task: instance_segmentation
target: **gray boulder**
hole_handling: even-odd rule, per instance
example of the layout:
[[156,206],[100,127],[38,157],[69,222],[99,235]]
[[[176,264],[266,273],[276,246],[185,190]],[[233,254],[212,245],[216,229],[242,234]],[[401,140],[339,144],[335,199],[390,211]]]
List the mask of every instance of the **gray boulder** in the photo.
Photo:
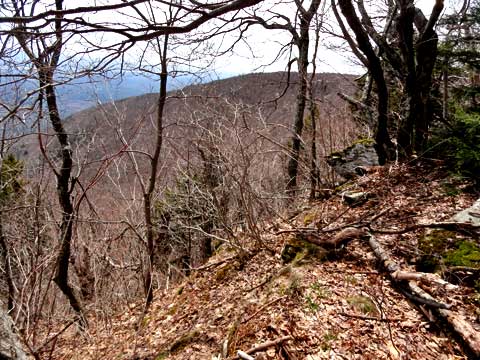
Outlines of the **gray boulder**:
[[452,221],[462,223],[470,223],[477,226],[480,226],[480,199],[478,199],[472,206],[466,209],[461,211],[452,217]]
[[366,167],[375,166],[379,166],[378,156],[374,148],[374,144],[369,141],[362,141],[364,142],[359,142],[339,152],[334,152],[327,157],[327,162],[335,171],[339,175],[348,180],[360,175],[363,175]]
[[27,360],[31,358],[26,355],[26,353],[23,348],[22,344],[19,338],[15,332],[13,322],[0,300],[0,359],[11,360]]

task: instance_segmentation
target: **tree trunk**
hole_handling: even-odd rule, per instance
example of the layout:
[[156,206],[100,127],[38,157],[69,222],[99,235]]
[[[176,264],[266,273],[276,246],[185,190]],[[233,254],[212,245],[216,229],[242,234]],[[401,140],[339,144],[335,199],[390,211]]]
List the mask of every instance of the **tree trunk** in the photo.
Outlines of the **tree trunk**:
[[4,235],[3,224],[3,214],[0,210],[0,257],[3,261],[3,265],[5,273],[4,275],[7,288],[7,311],[12,311],[14,307],[14,287],[12,274],[11,269],[10,258],[8,246]]
[[147,270],[146,270],[144,286],[146,298],[146,308],[148,309],[153,299],[152,267],[154,262],[155,238],[152,219],[153,211],[152,197],[156,187],[156,182],[158,174],[158,167],[163,141],[163,116],[167,93],[167,84],[168,78],[167,59],[168,35],[166,35],[163,44],[163,49],[158,49],[160,53],[161,63],[160,85],[158,101],[156,131],[156,140],[154,152],[150,161],[150,176],[148,186],[144,195],[144,213],[146,230],[146,234],[148,258]]
[[418,91],[416,81],[416,72],[414,42],[414,31],[413,27],[414,15],[414,11],[413,2],[409,1],[400,1],[400,13],[397,20],[397,32],[399,35],[399,44],[401,53],[406,67],[407,73],[405,86],[405,90],[407,95],[405,116],[403,117],[399,126],[397,138],[398,142],[399,153],[401,157],[409,157],[413,152],[413,142],[414,126],[416,122],[415,113],[418,109]]
[[[400,126],[398,136],[398,145],[404,155],[409,156],[415,151],[418,155],[424,151],[428,138],[428,133],[432,115],[432,108],[430,98],[432,83],[432,75],[437,56],[438,36],[433,29],[444,6],[442,0],[437,0],[429,20],[427,20],[419,8],[415,8],[412,0],[401,1],[400,12],[397,25],[400,38],[400,47],[408,72],[406,80],[406,90],[408,106],[406,118]],[[414,24],[420,34],[414,46],[413,36],[414,32],[413,28]]]
[[295,114],[294,119],[293,134],[291,140],[291,152],[287,167],[287,173],[288,177],[287,184],[287,190],[293,190],[297,187],[298,163],[300,157],[301,143],[301,139],[304,123],[304,116],[306,104],[307,86],[308,51],[309,42],[308,31],[306,37],[307,38],[301,38],[298,45],[299,51],[298,67],[299,73],[299,83],[297,92]]
[[304,116],[306,104],[308,79],[308,65],[309,63],[308,56],[310,41],[309,34],[310,28],[310,24],[320,5],[321,0],[312,0],[308,9],[303,8],[302,3],[297,3],[299,18],[300,31],[299,33],[292,29],[289,29],[293,37],[293,41],[299,51],[297,63],[298,63],[299,81],[296,103],[293,131],[290,157],[287,166],[287,190],[292,191],[297,187],[298,165],[300,157],[301,143],[301,139],[304,123]]
[[311,123],[311,148],[310,181],[310,199],[313,200],[316,198],[317,191],[319,184],[319,170],[317,164],[316,136],[316,124],[317,110],[313,98],[313,81],[311,81],[309,88],[309,95],[310,101],[309,108]]
[[50,121],[60,145],[62,162],[61,168],[56,172],[57,186],[57,194],[62,211],[62,217],[60,225],[60,248],[56,262],[56,270],[54,280],[57,285],[67,298],[72,308],[76,313],[82,325],[87,327],[87,322],[80,302],[69,283],[69,276],[68,276],[73,234],[74,208],[72,203],[70,186],[72,181],[71,174],[73,166],[72,151],[67,134],[64,128],[59,114],[55,91],[53,84],[53,74],[45,71],[40,70],[40,78],[41,86],[45,88],[45,92]]
[[432,85],[432,75],[437,56],[438,51],[437,47],[438,43],[438,37],[433,29],[426,32],[417,43],[417,51],[416,55],[417,69],[417,76],[416,81],[418,88],[418,111],[415,111],[416,116],[415,129],[415,137],[414,148],[418,154],[422,153],[425,149],[428,140],[429,128],[432,117],[432,106],[430,96]]
[[368,69],[377,87],[378,100],[377,111],[378,109],[377,120],[377,124],[375,137],[376,145],[375,147],[379,158],[379,163],[383,164],[392,157],[393,144],[388,133],[388,105],[389,101],[388,90],[381,62],[371,45],[368,36],[363,27],[358,17],[352,4],[351,0],[340,0],[339,5],[343,14],[349,25],[355,34],[358,46],[367,59],[368,65]]

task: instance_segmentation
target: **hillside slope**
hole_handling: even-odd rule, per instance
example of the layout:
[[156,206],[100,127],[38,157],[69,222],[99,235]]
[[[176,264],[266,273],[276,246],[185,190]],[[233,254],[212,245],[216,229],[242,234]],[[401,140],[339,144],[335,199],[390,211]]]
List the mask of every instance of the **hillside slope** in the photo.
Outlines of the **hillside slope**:
[[[237,166],[240,146],[246,148],[257,157],[249,173],[262,175],[269,183],[276,182],[275,186],[284,188],[283,176],[295,106],[297,74],[293,73],[288,84],[286,73],[250,74],[187,87],[182,90],[169,92],[165,112],[159,181],[159,190],[174,182],[178,173],[199,163],[199,145],[223,153],[232,166]],[[149,157],[140,155],[151,153],[155,140],[155,129],[158,94],[152,93],[103,104],[80,112],[64,120],[74,152],[75,170],[84,187],[89,189],[90,196],[96,199],[97,210],[105,218],[112,220],[111,210],[127,208],[129,200],[136,197],[135,190],[136,167],[143,176],[147,176],[149,167]],[[339,91],[352,95],[355,91],[354,76],[337,74],[319,74],[315,86],[315,92],[318,103],[318,144],[317,149],[320,166],[325,166],[324,157],[330,152],[346,146],[353,139],[355,126],[352,122],[348,106],[337,96]],[[17,154],[35,168],[44,160],[39,150],[38,137],[34,135],[23,140],[17,147]],[[54,162],[58,157],[58,143],[53,135],[42,135],[47,154]],[[119,199],[119,193],[124,193],[127,200]],[[277,190],[269,185],[267,191],[272,192]],[[304,130],[308,141],[309,128]],[[131,164],[134,155],[136,165]]]
[[[346,227],[366,223],[384,249],[403,269],[414,271],[425,251],[420,242],[432,231],[421,227],[402,232],[411,225],[447,221],[455,213],[471,205],[476,196],[467,191],[469,186],[447,177],[444,169],[437,165],[393,166],[368,174],[345,186],[342,190],[361,191],[368,193],[368,200],[357,206],[348,206],[339,193],[324,201],[304,205],[301,212],[291,213],[271,224],[270,232],[261,234],[265,247],[258,249],[248,238],[241,241],[248,254],[240,256],[225,244],[206,265],[197,269],[181,283],[163,291],[156,291],[153,305],[146,315],[142,317],[142,303],[131,304],[128,310],[119,314],[110,322],[104,324],[99,313],[91,316],[92,327],[88,337],[80,337],[71,326],[57,340],[53,359],[219,359],[222,352],[233,360],[237,349],[245,351],[263,344],[266,348],[255,353],[255,359],[467,359],[461,346],[424,306],[415,307],[393,286],[364,239],[355,239],[342,250],[327,253],[311,246],[289,263],[283,262],[281,254],[286,244],[294,244],[299,240],[298,229],[307,229],[324,240],[337,236]],[[425,287],[439,301],[452,305],[451,312],[457,314],[474,327],[477,337],[480,331],[478,294],[458,277],[458,287],[452,290]],[[460,234],[454,236],[466,236],[465,241],[478,241],[478,233]],[[478,259],[471,264],[471,270],[479,266]],[[391,234],[382,234],[382,230],[397,230]]]

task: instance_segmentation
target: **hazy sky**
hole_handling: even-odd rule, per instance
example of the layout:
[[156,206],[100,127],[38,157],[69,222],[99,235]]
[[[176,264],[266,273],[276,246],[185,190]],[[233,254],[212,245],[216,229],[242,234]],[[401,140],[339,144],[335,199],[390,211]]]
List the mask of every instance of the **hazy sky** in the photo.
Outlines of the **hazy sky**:
[[[282,44],[288,43],[289,36],[286,32],[266,30],[259,26],[254,26],[248,32],[246,41],[238,43],[233,53],[229,53],[222,57],[214,59],[200,56],[194,61],[208,63],[210,69],[215,69],[221,76],[246,73],[254,71],[284,71],[287,61],[287,56],[270,65]],[[332,48],[332,45],[342,43],[331,36],[323,35],[317,61],[317,72],[362,73],[362,67],[356,64],[350,52]],[[416,5],[421,8],[428,18],[436,0],[417,0]],[[109,19],[109,12],[101,12],[96,15],[104,21],[122,21],[115,18]],[[445,11],[450,12],[452,8],[460,0],[445,0]],[[278,10],[278,0],[265,0],[261,7],[266,8],[274,4]],[[138,59],[142,50],[140,49],[135,53],[131,53],[128,57],[134,64]],[[279,10],[287,13],[291,12],[292,2],[284,4]],[[188,46],[180,50],[188,57],[192,51]],[[216,38],[211,44],[212,48],[219,47],[220,39]],[[66,4],[76,7],[77,0],[67,0]],[[229,44],[232,40],[225,39],[224,44]],[[152,57],[152,63],[156,63],[156,57]],[[330,1],[324,0],[329,7]],[[331,19],[325,22],[334,23]],[[71,49],[75,52],[75,44]],[[192,68],[193,73],[196,68]],[[214,62],[209,64],[210,60]]]
[[[256,59],[251,58],[252,52],[245,46],[239,45],[234,56],[229,56],[225,58],[221,58],[216,61],[216,69],[222,73],[248,73],[260,66],[271,62],[278,50],[278,46],[276,46],[271,42],[274,40],[281,42],[289,38],[286,35],[276,34],[270,30],[265,30],[257,26],[255,34],[250,33],[250,44],[257,57]],[[344,52],[337,50],[329,49],[329,45],[335,41],[330,37],[323,37],[322,43],[317,62],[317,72],[361,73],[363,71],[361,66],[355,64],[355,60],[349,52]],[[429,16],[436,0],[418,0],[415,5],[423,10],[425,16]],[[279,61],[262,69],[269,71],[280,71],[285,70],[286,61]],[[450,12],[458,1],[448,0],[445,3],[445,8],[444,12]]]

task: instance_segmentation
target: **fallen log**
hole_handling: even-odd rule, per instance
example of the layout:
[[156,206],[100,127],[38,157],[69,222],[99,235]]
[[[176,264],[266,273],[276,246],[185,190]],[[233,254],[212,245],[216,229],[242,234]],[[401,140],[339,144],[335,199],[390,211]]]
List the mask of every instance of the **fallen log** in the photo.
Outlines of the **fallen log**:
[[420,229],[430,228],[431,229],[439,228],[447,230],[461,232],[465,233],[478,232],[480,231],[480,226],[470,223],[462,223],[454,222],[448,221],[450,222],[438,222],[422,224],[416,224],[406,227],[402,229],[380,229],[370,228],[370,233],[385,234],[403,234]]
[[405,281],[402,277],[398,278],[398,274],[401,274],[399,265],[394,261],[390,259],[387,253],[371,233],[368,242],[378,260],[380,260],[383,267],[389,274],[393,282],[400,286],[404,290],[409,290],[414,293],[408,298],[415,302],[417,298],[425,300],[420,302],[429,308],[432,313],[446,322],[454,333],[461,338],[470,351],[476,358],[480,358],[480,332],[476,331],[463,315],[457,313],[443,307],[446,306],[433,306],[433,304],[440,304],[431,296],[413,282],[414,279],[408,279],[407,286],[408,289],[405,289],[403,285]]
[[327,239],[322,239],[314,234],[302,234],[301,239],[322,247],[326,249],[338,249],[346,245],[350,242],[357,239],[361,239],[367,236],[366,228],[347,227],[342,230],[332,237]]

